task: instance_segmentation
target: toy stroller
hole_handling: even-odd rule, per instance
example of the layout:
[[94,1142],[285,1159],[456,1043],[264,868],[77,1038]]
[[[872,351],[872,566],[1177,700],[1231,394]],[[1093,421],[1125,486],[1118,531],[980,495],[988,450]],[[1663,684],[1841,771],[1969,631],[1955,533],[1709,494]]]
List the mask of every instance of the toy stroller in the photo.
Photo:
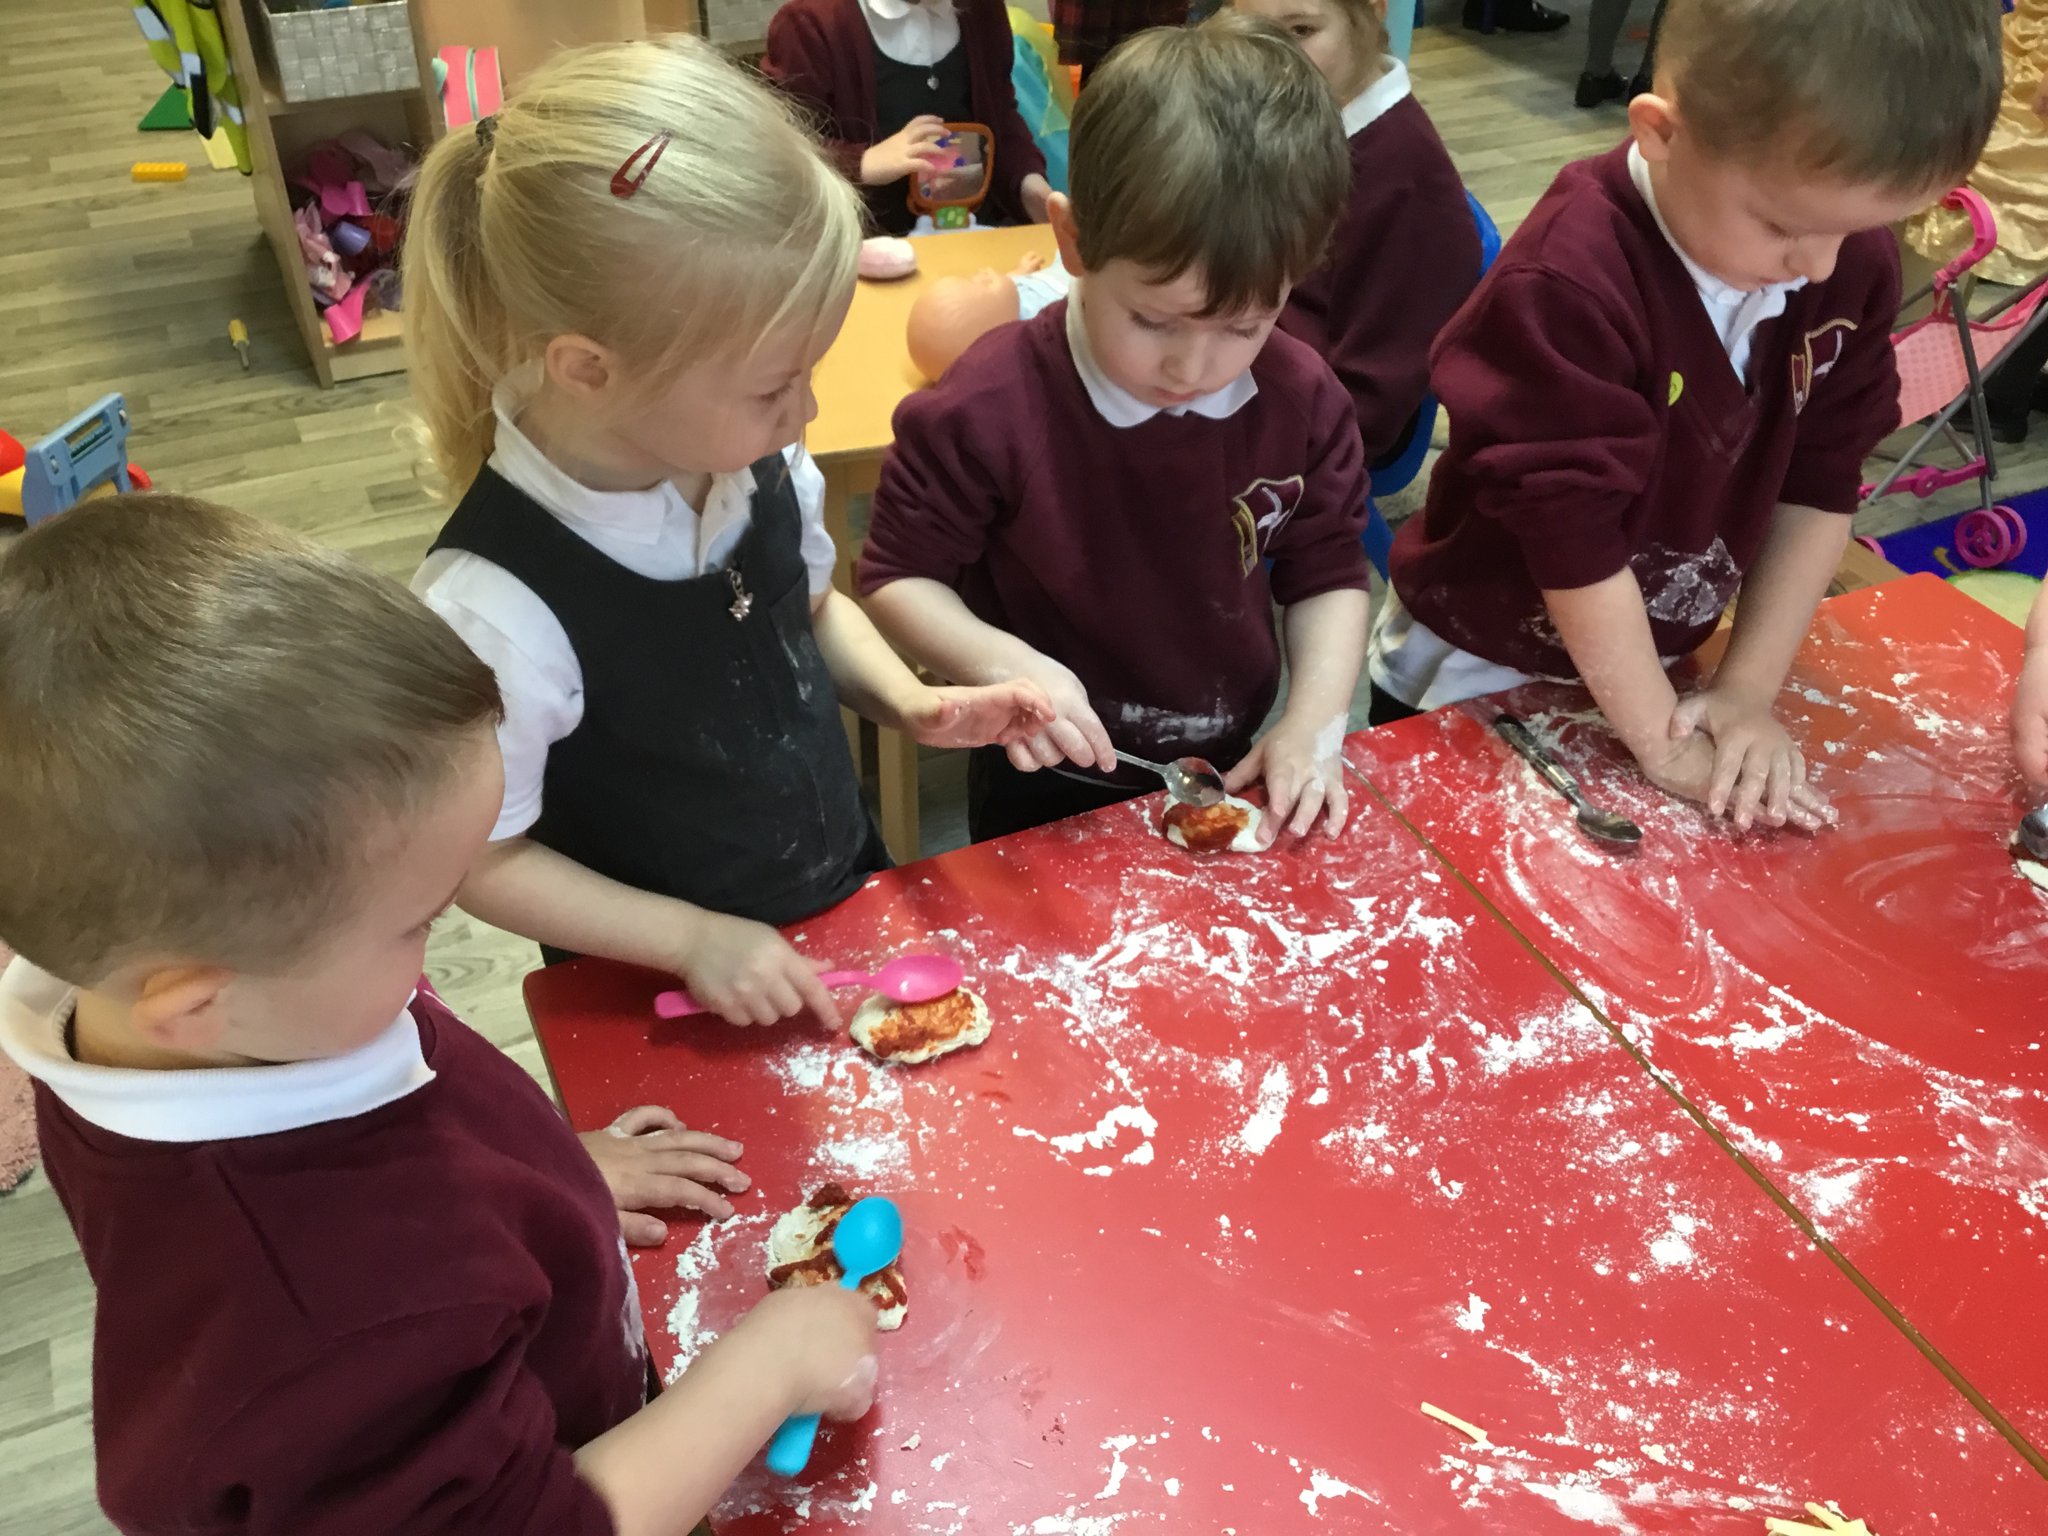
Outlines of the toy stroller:
[[[1971,246],[1904,301],[1909,305],[1931,294],[1935,304],[1928,315],[1895,333],[1892,339],[1901,380],[1899,428],[1923,423],[1923,429],[1900,460],[1876,485],[1863,487],[1863,506],[1899,491],[1923,497],[1976,478],[1980,486],[1980,506],[1959,519],[1952,539],[1959,559],[1973,568],[1990,568],[2015,559],[2026,546],[2026,525],[2015,511],[1993,500],[1998,471],[1982,380],[1994,363],[2042,321],[2048,277],[2018,291],[1974,318],[1968,307],[1976,282],[1969,272],[1997,246],[1997,227],[1990,208],[1975,191],[1960,187],[1943,198],[1944,206],[1965,212],[1974,231]],[[1954,450],[1960,461],[1956,467],[1920,463],[1920,457],[1938,437]],[[1974,429],[1975,443],[1966,442],[1952,423],[1965,410]]]

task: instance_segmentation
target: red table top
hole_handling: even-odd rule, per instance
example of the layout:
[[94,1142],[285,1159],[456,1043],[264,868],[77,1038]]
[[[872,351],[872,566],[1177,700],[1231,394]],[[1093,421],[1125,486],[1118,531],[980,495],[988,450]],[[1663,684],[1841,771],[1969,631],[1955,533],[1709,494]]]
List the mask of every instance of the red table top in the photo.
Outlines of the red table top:
[[[1355,738],[1352,759],[1541,952],[1567,973],[1989,1400],[2040,1446],[2048,1446],[2048,1338],[2036,1309],[2048,1289],[2048,1054],[2041,1042],[2048,985],[2048,898],[2018,877],[2005,848],[2023,805],[2005,729],[2021,638],[2016,628],[1932,578],[1915,578],[1829,602],[1795,668],[1783,712],[1842,819],[1823,836],[1773,831],[1740,837],[1648,787],[1573,690],[1538,686]],[[1640,853],[1616,860],[1573,831],[1566,806],[1488,728],[1500,706],[1529,718],[1596,799],[1638,819],[1648,834]]]
[[[908,1323],[884,1342],[879,1407],[859,1426],[829,1427],[800,1485],[748,1473],[717,1517],[724,1536],[803,1530],[1123,1536],[1136,1530],[1564,1533],[1595,1529],[1745,1533],[1827,1498],[1881,1532],[2048,1528],[2048,1487],[1533,958],[1376,806],[1337,845],[1198,865],[1153,835],[1148,802],[887,874],[796,935],[807,952],[852,965],[931,946],[959,953],[997,1021],[987,1046],[921,1068],[885,1069],[815,1025],[756,1031],[652,1021],[657,977],[584,961],[530,977],[528,999],[572,1121],[587,1129],[649,1099],[744,1139],[757,1190],[728,1224],[678,1222],[667,1246],[635,1255],[654,1348],[671,1370],[761,1294],[766,1228],[825,1177],[897,1199],[907,1219]],[[1489,1430],[1483,1450],[1418,1411],[1427,1400]]]

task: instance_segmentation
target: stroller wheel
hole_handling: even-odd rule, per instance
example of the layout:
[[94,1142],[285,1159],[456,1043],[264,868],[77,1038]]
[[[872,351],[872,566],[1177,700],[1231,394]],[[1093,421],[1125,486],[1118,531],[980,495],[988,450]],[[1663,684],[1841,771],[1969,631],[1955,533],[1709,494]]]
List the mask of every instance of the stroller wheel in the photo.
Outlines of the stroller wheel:
[[1854,541],[1873,555],[1882,556],[1884,552],[1878,540],[1869,536],[1856,536]]
[[1956,525],[1954,540],[1957,555],[1965,565],[1984,570],[2001,565],[2018,553],[2012,523],[1998,514],[2005,509],[1977,509],[1963,516]]
[[2007,563],[2017,560],[2027,547],[2028,531],[2023,517],[2011,506],[2000,504],[1992,509],[2009,530],[2013,539],[2013,547],[2007,557]]

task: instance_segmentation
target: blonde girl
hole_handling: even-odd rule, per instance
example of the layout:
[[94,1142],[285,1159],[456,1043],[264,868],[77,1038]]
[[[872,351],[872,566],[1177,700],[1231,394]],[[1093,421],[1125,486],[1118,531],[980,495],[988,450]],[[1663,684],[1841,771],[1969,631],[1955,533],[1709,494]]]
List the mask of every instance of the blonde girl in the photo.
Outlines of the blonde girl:
[[774,931],[842,900],[888,860],[862,801],[839,717],[840,703],[924,743],[965,746],[1013,738],[1051,713],[1034,687],[928,688],[900,662],[851,599],[832,590],[833,547],[821,524],[822,478],[797,442],[815,411],[809,375],[839,330],[854,291],[861,204],[772,92],[691,38],[565,52],[530,76],[496,117],[449,135],[428,154],[416,190],[404,261],[412,381],[437,472],[455,506],[413,585],[495,671],[505,698],[505,797],[491,845],[459,893],[466,910],[561,953],[601,954],[666,970],[732,1023],[768,1023],[806,1008],[838,1017],[812,966]]
[[[1411,92],[1407,68],[1388,53],[1384,0],[1235,0],[1235,12],[1275,23],[1291,34],[1323,75],[1339,105],[1350,147],[1353,188],[1322,268],[1294,288],[1279,327],[1321,352],[1351,394],[1369,466],[1377,471],[1401,454],[1428,388],[1428,353],[1438,331],[1475,288],[1480,274],[1480,242],[1461,181],[1433,124]],[[1231,24],[1226,14],[1210,24]]]

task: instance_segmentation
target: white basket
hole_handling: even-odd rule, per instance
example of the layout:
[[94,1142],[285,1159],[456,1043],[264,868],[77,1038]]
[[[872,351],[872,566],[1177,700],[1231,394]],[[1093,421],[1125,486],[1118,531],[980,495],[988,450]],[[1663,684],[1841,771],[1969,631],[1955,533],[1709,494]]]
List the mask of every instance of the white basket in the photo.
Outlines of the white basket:
[[417,89],[420,80],[407,0],[389,0],[385,3],[286,13],[265,12],[277,65],[279,89],[286,102],[297,103]]

